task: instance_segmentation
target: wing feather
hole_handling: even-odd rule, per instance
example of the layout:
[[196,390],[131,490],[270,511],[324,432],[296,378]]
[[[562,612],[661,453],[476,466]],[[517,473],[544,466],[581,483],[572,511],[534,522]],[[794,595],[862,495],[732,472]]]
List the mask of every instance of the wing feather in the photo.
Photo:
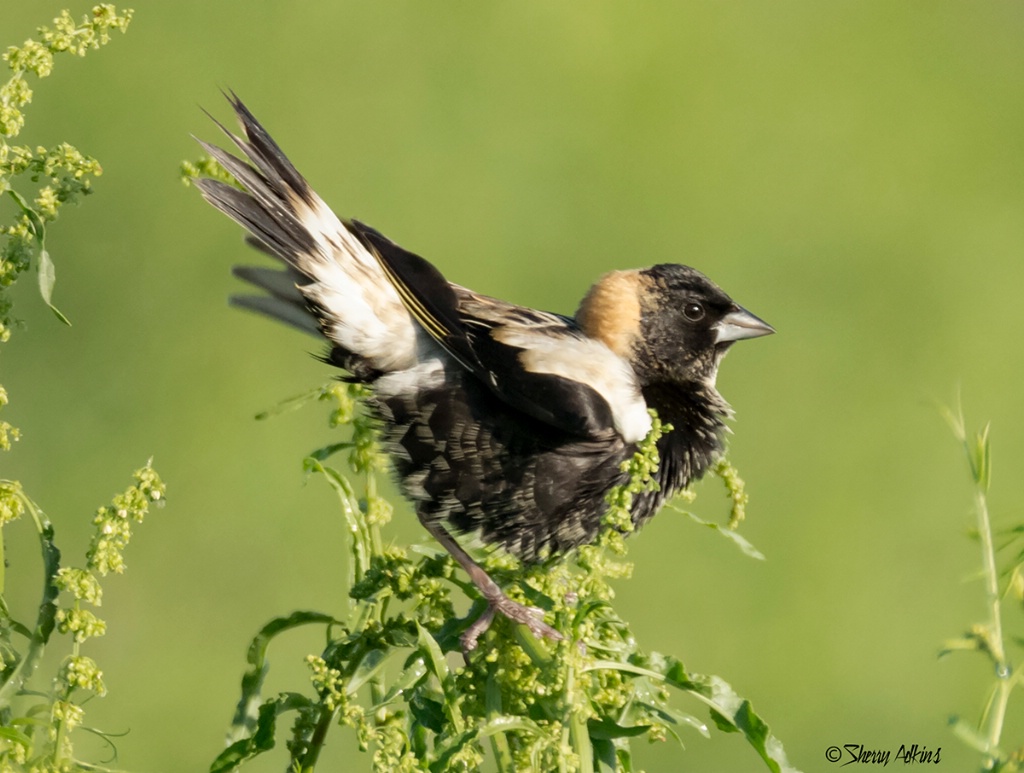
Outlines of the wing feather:
[[601,342],[586,336],[571,318],[522,307],[475,293],[451,283],[428,261],[399,247],[378,232],[358,222],[351,223],[352,230],[378,261],[412,316],[431,337],[510,406],[580,438],[602,438],[616,432],[630,443],[643,438],[650,429],[650,418],[635,375],[629,365]]

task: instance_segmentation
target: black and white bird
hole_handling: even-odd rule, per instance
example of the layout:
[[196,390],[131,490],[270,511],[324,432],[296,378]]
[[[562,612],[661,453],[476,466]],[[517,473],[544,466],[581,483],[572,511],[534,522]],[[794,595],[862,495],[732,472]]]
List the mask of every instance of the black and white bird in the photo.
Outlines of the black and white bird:
[[279,260],[284,268],[235,267],[235,274],[266,292],[233,301],[326,339],[329,347],[325,360],[371,388],[370,410],[376,415],[403,494],[413,503],[421,523],[461,564],[489,604],[489,611],[464,634],[463,645],[469,651],[497,612],[528,627],[537,635],[562,638],[535,610],[512,601],[451,535],[471,532],[527,561],[570,550],[598,536],[609,490],[627,479],[621,467],[652,428],[649,407],[675,428],[659,440],[658,490],[635,495],[631,514],[637,527],[653,516],[664,500],[701,475],[723,450],[724,422],[732,412],[714,386],[720,361],[733,342],[773,333],[773,328],[743,308],[700,272],[676,263],[609,273],[592,285],[573,318],[516,305],[452,284],[431,264],[359,221],[339,219],[313,190],[242,102],[230,97],[244,133],[240,138],[222,127],[245,159],[201,141],[202,147],[236,179],[244,191],[212,178],[195,181],[206,200],[248,230],[248,242]]

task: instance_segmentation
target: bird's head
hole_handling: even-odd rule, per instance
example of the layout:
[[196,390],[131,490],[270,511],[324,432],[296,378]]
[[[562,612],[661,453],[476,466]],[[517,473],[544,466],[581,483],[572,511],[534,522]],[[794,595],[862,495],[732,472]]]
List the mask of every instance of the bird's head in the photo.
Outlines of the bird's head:
[[766,335],[775,332],[772,327],[734,302],[724,291],[695,269],[677,264],[661,264],[646,269],[611,272],[600,279],[590,290],[580,305],[576,318],[585,333],[602,341],[631,364],[642,386],[658,382],[704,382],[713,386],[721,358],[734,341]]

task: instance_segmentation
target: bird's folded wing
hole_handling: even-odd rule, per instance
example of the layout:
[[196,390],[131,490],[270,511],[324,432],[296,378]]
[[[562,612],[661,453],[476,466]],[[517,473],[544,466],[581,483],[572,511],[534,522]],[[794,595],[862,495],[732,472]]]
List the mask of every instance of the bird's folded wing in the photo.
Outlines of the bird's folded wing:
[[650,418],[635,376],[628,364],[601,342],[584,335],[570,318],[530,309],[478,294],[449,283],[431,263],[405,250],[361,222],[347,224],[379,262],[417,323],[464,367],[475,375],[507,404],[576,437],[601,438],[616,432],[630,443],[644,437],[650,427]]

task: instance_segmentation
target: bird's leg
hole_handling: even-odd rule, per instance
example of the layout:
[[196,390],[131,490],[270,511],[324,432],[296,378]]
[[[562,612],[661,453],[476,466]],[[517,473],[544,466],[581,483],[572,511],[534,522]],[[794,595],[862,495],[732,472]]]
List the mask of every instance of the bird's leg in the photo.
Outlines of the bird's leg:
[[476,648],[478,639],[488,628],[497,612],[514,622],[526,625],[534,636],[539,638],[544,637],[554,640],[560,640],[564,637],[555,629],[543,622],[543,611],[537,608],[529,607],[511,600],[491,578],[483,568],[470,557],[440,523],[421,517],[421,523],[430,533],[452,556],[463,568],[488,603],[488,609],[465,632],[461,638],[463,650],[467,654]]

